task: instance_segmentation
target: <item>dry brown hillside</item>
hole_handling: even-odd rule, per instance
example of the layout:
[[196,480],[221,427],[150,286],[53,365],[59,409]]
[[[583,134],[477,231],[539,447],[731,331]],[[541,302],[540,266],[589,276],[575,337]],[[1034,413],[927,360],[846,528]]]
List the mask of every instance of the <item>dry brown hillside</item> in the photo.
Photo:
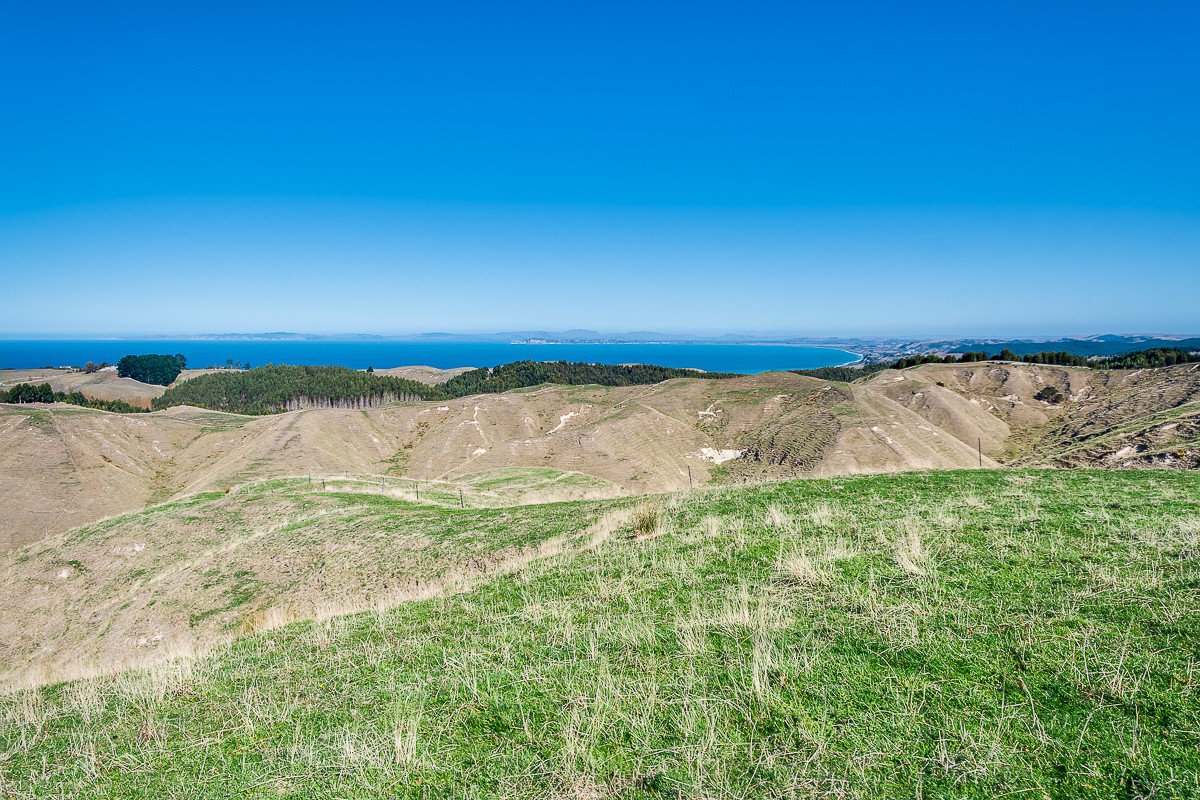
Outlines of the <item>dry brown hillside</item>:
[[[641,387],[552,387],[436,403],[397,405],[368,410],[314,409],[263,417],[248,417],[181,407],[151,414],[119,415],[68,406],[0,406],[0,497],[5,505],[0,528],[7,549],[107,516],[194,492],[227,487],[263,477],[362,473],[459,480],[481,472],[516,466],[543,467],[566,473],[585,473],[611,483],[617,491],[646,492],[687,486],[689,465],[695,485],[708,483],[719,450],[729,449],[793,405],[804,407],[810,393],[839,394],[830,384],[788,373],[724,381],[685,379]],[[756,475],[797,474],[804,461],[784,461],[772,469],[765,459]]]
[[[0,406],[0,548],[6,550],[109,516],[197,492],[224,488],[267,477],[353,473],[470,483],[497,470],[523,466],[594,477],[606,494],[655,492],[699,485],[803,476],[978,466],[981,444],[984,464],[1196,467],[1200,456],[1200,368],[1196,364],[1158,370],[1117,372],[989,362],[884,371],[853,385],[773,372],[731,380],[679,379],[638,387],[560,386],[366,410],[313,409],[263,417],[248,417],[181,407],[151,414],[119,415],[68,406]],[[1035,393],[1050,384],[1065,396],[1058,406],[1034,399]]]
[[[1013,465],[1195,468],[1200,465],[1200,365],[1192,364],[1160,369],[1114,371],[1035,365],[985,362],[959,365],[927,365],[898,372],[880,372],[862,387],[920,416],[925,422],[970,444],[976,434],[982,437],[984,454]],[[1049,385],[1063,394],[1057,404],[1037,400],[1034,395]],[[974,431],[988,427],[992,435]]]
[[[18,370],[0,370],[0,388],[7,388],[20,383],[49,383],[53,391],[66,393],[79,392],[90,398],[100,400],[119,400],[135,406],[150,408],[152,400],[162,395],[166,387],[144,383],[128,378],[120,378],[115,371],[107,370],[89,373],[73,369],[43,368]],[[189,369],[181,372],[176,382],[182,381],[219,370],[211,369]]]

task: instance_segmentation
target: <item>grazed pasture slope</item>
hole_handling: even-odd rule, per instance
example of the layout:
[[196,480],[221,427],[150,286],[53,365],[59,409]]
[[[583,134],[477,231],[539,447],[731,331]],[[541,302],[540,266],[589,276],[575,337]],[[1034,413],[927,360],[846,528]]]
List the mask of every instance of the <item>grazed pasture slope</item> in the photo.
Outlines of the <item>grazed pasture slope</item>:
[[[1200,364],[1128,373],[1031,365],[983,363],[929,366],[880,373],[862,383],[844,384],[777,372],[724,381],[680,379],[639,387],[556,386],[442,402],[391,406],[363,411],[327,409],[253,418],[181,407],[145,415],[123,416],[69,407],[0,407],[0,548],[10,548],[108,516],[201,491],[221,490],[249,480],[312,474],[379,474],[470,483],[476,473],[517,466],[591,475],[609,496],[680,489],[693,486],[795,477],[978,466],[977,447],[981,441],[985,464],[1196,467],[1200,462]],[[1054,386],[1067,397],[1060,406],[1033,398],[1044,386]],[[718,451],[745,451],[741,458],[713,463]]]
[[[136,515],[129,530],[148,538],[171,516],[248,514],[260,502],[280,512],[345,514],[322,547],[320,523],[300,531],[279,559],[300,561],[318,551],[349,586],[382,554],[399,554],[420,538],[440,557],[500,546],[542,556],[478,576],[457,591],[242,637],[203,658],[0,696],[0,793],[9,796],[682,798],[687,797],[994,797],[1075,798],[1196,797],[1200,792],[1200,474],[1188,471],[1006,471],[978,470],[790,481],[652,497],[483,511],[417,507],[401,499],[310,490],[306,484],[263,486],[255,502],[203,497],[192,507]],[[270,559],[238,563],[241,545],[211,560],[218,589],[195,600],[229,607],[237,569],[251,570],[244,582],[278,589]],[[101,525],[71,533],[62,545],[82,554],[77,569],[116,569],[121,533]],[[128,578],[141,559],[159,559],[148,546],[119,565]],[[245,536],[278,521],[247,518],[232,535]],[[71,625],[104,627],[83,617],[89,601],[78,598]],[[39,551],[9,561],[11,571],[50,557]]]
[[[508,505],[551,486],[558,495],[577,489],[582,496],[598,482],[585,476],[565,476],[552,470],[510,470],[480,474],[475,484],[394,485],[381,493],[378,479],[346,476],[325,480],[276,480],[249,484],[234,492],[200,494],[53,536],[1,557],[0,684],[37,683],[77,675],[156,663],[173,656],[203,650],[242,632],[425,596],[464,579],[500,569],[566,545],[561,536],[578,534],[577,516]],[[592,515],[592,506],[573,507],[572,515]],[[470,503],[471,511],[451,514],[446,509]]]

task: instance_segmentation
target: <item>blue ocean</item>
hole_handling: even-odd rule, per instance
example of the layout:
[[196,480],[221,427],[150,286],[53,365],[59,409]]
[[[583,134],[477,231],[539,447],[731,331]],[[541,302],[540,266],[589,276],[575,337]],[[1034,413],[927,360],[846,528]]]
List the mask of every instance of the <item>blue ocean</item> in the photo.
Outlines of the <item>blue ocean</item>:
[[493,366],[520,360],[550,361],[555,360],[609,364],[638,363],[721,372],[752,373],[840,365],[858,360],[857,354],[829,348],[762,344],[521,344],[486,342],[440,343],[396,341],[329,340],[311,341],[234,340],[90,340],[0,341],[0,369],[74,365],[79,367],[89,361],[116,363],[123,355],[151,353],[184,354],[192,368],[225,365],[231,360],[256,366],[267,364],[339,365],[358,369],[421,365],[441,368]]

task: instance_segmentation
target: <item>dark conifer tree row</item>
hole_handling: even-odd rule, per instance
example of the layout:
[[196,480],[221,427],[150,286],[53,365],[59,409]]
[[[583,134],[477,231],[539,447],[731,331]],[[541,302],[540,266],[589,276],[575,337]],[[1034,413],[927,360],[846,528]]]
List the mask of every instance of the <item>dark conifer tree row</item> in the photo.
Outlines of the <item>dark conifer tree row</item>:
[[244,371],[223,371],[201,375],[171,387],[153,403],[155,410],[177,405],[191,405],[217,410],[248,414],[267,414],[304,408],[336,407],[357,408],[371,407],[390,402],[442,399],[436,387],[401,378],[373,374],[339,366],[305,366],[268,365]]
[[650,384],[677,377],[731,378],[740,376],[734,373],[708,373],[649,365],[612,365],[559,362],[544,363],[523,361],[464,372],[441,384],[429,385],[411,380],[334,366],[300,366],[270,365],[240,372],[220,372],[200,376],[171,387],[153,403],[156,409],[185,404],[238,413],[261,414],[316,407],[367,408],[398,401],[445,400],[476,394],[495,393],[547,383],[572,385],[595,384],[618,386]]
[[594,384],[609,386],[624,386],[654,384],[668,379],[685,377],[715,379],[741,377],[741,373],[716,373],[641,364],[617,365],[578,363],[564,361],[550,362],[537,362],[525,360],[495,367],[478,369],[458,375],[439,386],[448,398],[487,393],[495,393],[543,384],[577,385]]
[[1036,353],[1026,354],[1021,360],[1025,363],[1031,363],[1067,366],[1086,367],[1090,366],[1101,367],[1109,365],[1108,361],[1093,362],[1083,356],[1064,351],[1045,351]]

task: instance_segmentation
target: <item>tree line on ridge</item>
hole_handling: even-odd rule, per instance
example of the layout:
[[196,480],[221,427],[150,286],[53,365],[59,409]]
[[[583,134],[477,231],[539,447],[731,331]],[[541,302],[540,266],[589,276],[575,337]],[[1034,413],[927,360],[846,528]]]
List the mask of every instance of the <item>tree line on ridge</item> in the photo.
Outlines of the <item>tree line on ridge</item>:
[[153,405],[157,409],[183,404],[237,413],[262,414],[316,407],[368,408],[398,401],[438,401],[478,394],[496,393],[548,383],[568,385],[597,384],[609,386],[643,385],[677,377],[740,378],[740,373],[709,373],[651,365],[614,365],[575,363],[565,361],[541,363],[528,360],[468,371],[436,385],[337,366],[304,366],[268,365],[240,372],[206,374],[170,387]]

